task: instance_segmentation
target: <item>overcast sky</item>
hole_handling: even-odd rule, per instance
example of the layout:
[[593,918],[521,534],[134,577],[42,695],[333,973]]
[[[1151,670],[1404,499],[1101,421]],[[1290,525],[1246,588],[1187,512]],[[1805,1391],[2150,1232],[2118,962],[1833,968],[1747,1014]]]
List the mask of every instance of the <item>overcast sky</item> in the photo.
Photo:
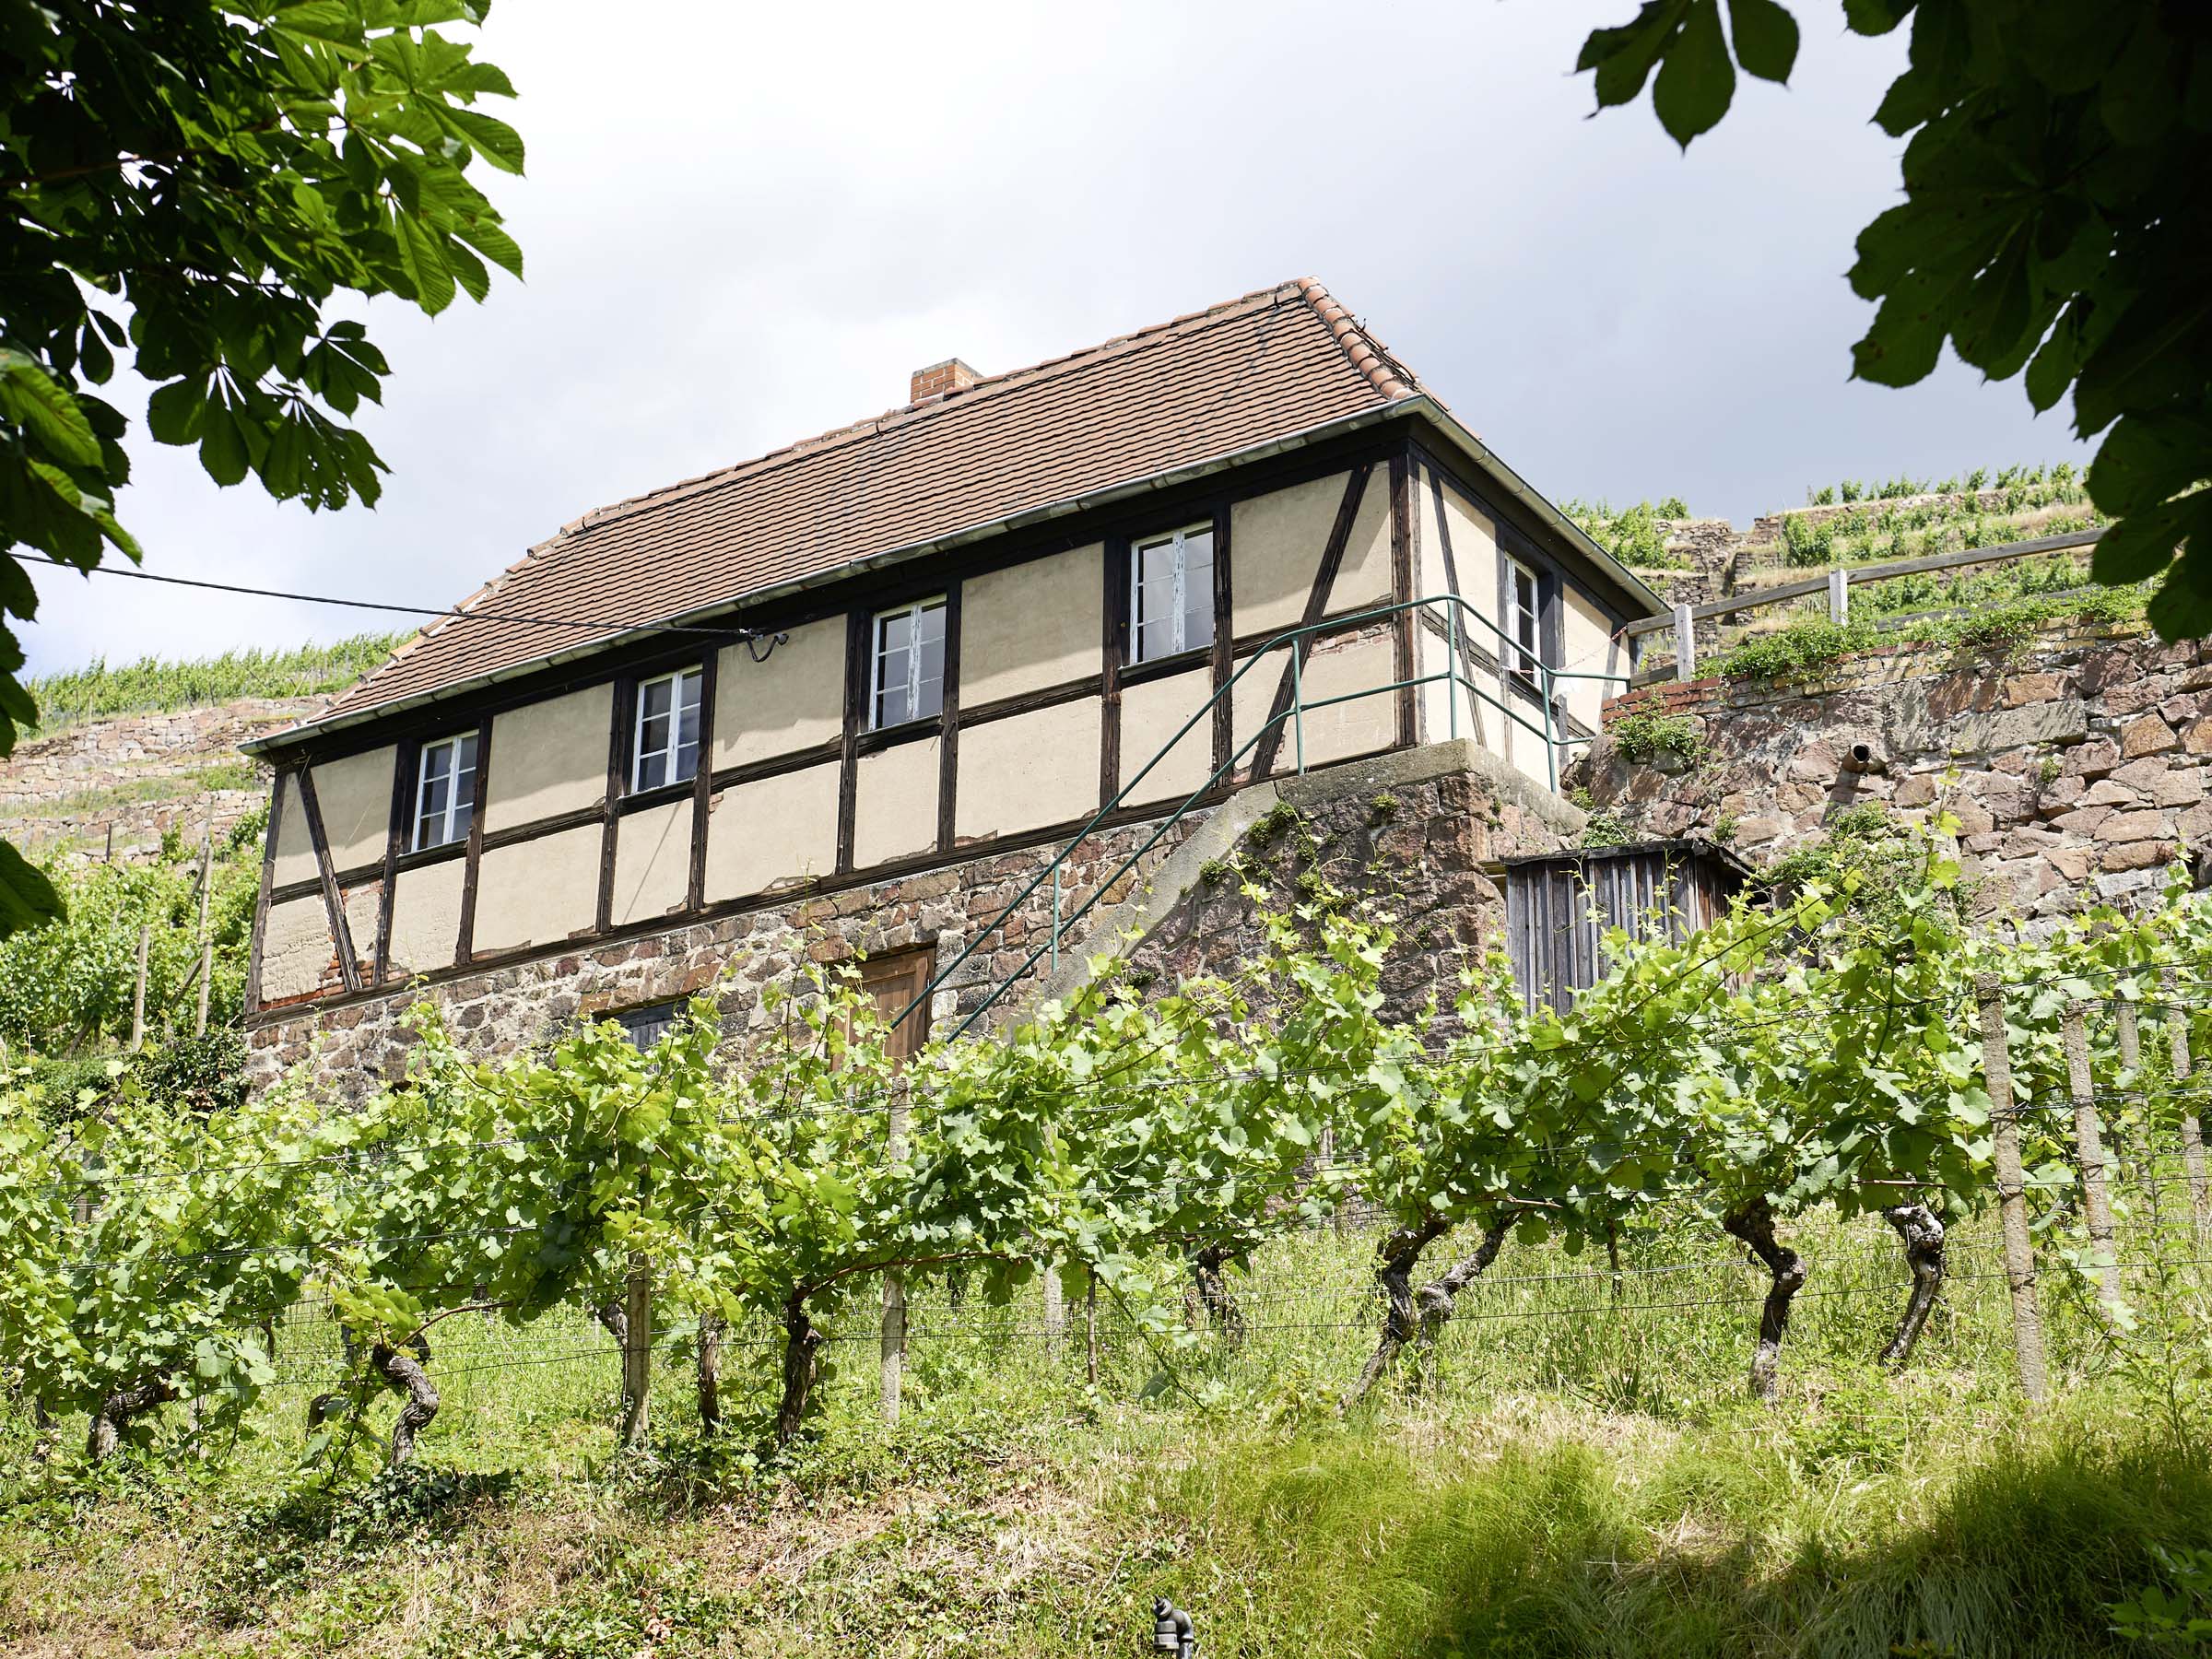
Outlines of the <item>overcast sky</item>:
[[[1724,126],[1680,155],[1643,104],[1591,120],[1590,81],[1569,73],[1584,31],[1633,14],[1631,0],[1437,0],[1360,12],[1336,4],[806,6],[501,0],[478,43],[522,93],[505,114],[529,144],[528,178],[486,177],[528,258],[528,278],[430,321],[386,300],[369,318],[396,372],[365,426],[393,470],[379,509],[319,515],[209,482],[194,454],[141,442],[122,511],[158,571],[413,604],[448,605],[580,512],[903,403],[911,370],[957,354],[988,373],[1053,356],[1298,275],[1316,275],[1506,459],[1553,498],[1683,495],[1696,512],[1747,520],[1825,480],[2078,456],[2058,413],[2033,420],[2017,382],[1991,386],[1956,362],[1904,393],[1849,383],[1849,347],[1871,314],[1843,281],[1856,229],[1896,198],[1898,146],[1866,123],[1903,47],[1846,35],[1832,0],[1798,0],[1806,41],[1791,88],[1747,83]],[[386,624],[359,613],[44,572],[41,619],[26,631],[32,669],[340,637]]]

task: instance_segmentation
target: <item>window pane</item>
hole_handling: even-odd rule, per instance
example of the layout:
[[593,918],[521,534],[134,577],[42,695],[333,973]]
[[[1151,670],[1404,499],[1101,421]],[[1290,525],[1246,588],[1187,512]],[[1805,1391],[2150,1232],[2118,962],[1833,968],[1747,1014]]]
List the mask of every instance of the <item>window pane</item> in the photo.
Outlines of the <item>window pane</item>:
[[914,613],[904,610],[878,616],[876,624],[874,668],[876,689],[872,724],[877,729],[901,724],[910,717],[909,680]]
[[945,636],[946,612],[942,601],[929,603],[919,613],[919,638],[925,648],[933,644],[941,649]]
[[668,782],[668,755],[664,749],[641,754],[639,760],[636,786],[640,791],[653,789]]
[[902,649],[879,653],[877,660],[877,692],[874,724],[877,728],[900,724],[908,718],[908,689],[909,653]]
[[1187,650],[1209,645],[1213,637],[1213,607],[1212,586],[1213,557],[1211,531],[1200,531],[1185,537],[1183,625],[1182,645]]
[[651,756],[665,754],[669,746],[669,718],[665,710],[659,713],[648,716],[641,722],[639,744],[641,761]]
[[930,614],[937,619],[935,633],[925,623],[922,631],[912,718],[925,718],[941,712],[944,645],[942,628],[942,608]]
[[450,747],[441,745],[426,758],[425,771],[418,810],[417,846],[420,847],[438,844],[446,839],[443,823],[450,794],[450,779],[443,769],[451,758]]
[[641,718],[650,719],[665,716],[669,709],[673,682],[667,678],[646,683],[641,689]]
[[447,841],[459,841],[467,836],[473,818],[473,794],[465,785],[460,785],[457,790],[449,819]]
[[673,776],[674,781],[688,780],[696,775],[699,760],[700,677],[694,671],[683,677],[677,724],[677,746]]
[[1162,616],[1155,620],[1142,623],[1136,630],[1135,660],[1140,663],[1153,661],[1173,653],[1173,625],[1171,617]]

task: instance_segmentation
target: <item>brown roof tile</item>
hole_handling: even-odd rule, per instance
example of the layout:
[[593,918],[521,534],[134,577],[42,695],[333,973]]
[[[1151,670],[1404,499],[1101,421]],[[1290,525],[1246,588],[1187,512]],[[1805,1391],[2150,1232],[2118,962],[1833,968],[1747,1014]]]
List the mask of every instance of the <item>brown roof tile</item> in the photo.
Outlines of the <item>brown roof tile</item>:
[[1214,458],[1417,394],[1420,386],[1319,284],[1296,280],[794,444],[750,461],[591,512],[571,523],[463,603],[464,615],[433,622],[327,710],[328,720],[534,662],[661,619],[690,613],[869,557]]

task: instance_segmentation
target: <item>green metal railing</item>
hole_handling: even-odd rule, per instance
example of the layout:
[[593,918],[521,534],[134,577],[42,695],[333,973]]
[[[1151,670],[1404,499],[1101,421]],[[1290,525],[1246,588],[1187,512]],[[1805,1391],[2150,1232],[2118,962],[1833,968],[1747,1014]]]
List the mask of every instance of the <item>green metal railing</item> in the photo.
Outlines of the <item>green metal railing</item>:
[[[891,1023],[894,1029],[924,1006],[1047,880],[1053,885],[1050,938],[999,981],[950,1033],[960,1037],[1048,953],[1052,971],[1057,971],[1062,935],[1083,917],[1265,739],[1288,722],[1292,730],[1296,772],[1306,772],[1305,713],[1439,682],[1462,688],[1545,744],[1547,785],[1557,791],[1560,751],[1593,738],[1555,730],[1558,682],[1583,680],[1628,686],[1628,676],[1555,669],[1535,659],[1460,594],[1450,594],[1399,602],[1292,629],[1267,641],[1253,653],[1157,752],[947,964],[944,964]],[[1191,732],[1210,720],[1247,673],[1282,648],[1290,650],[1291,695],[1288,708],[1271,716],[1169,815],[1070,914],[1062,914],[1062,871],[1070,856],[1115,813]],[[1408,612],[1441,611],[1446,661],[1443,669],[1311,700],[1305,698],[1302,642],[1322,633],[1337,634]],[[1467,656],[1461,631],[1462,612],[1499,637],[1499,697],[1465,672]],[[1515,681],[1540,692],[1540,724],[1515,707],[1511,687]],[[1449,698],[1448,738],[1459,736],[1460,697]]]

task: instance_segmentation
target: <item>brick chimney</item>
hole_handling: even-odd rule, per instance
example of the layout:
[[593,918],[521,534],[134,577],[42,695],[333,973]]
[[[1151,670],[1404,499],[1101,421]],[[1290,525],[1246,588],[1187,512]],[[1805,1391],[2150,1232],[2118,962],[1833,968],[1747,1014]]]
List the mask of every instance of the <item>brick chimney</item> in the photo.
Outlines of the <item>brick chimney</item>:
[[966,390],[982,379],[977,371],[961,359],[955,358],[913,371],[911,381],[910,403],[918,404],[936,400],[949,394]]

